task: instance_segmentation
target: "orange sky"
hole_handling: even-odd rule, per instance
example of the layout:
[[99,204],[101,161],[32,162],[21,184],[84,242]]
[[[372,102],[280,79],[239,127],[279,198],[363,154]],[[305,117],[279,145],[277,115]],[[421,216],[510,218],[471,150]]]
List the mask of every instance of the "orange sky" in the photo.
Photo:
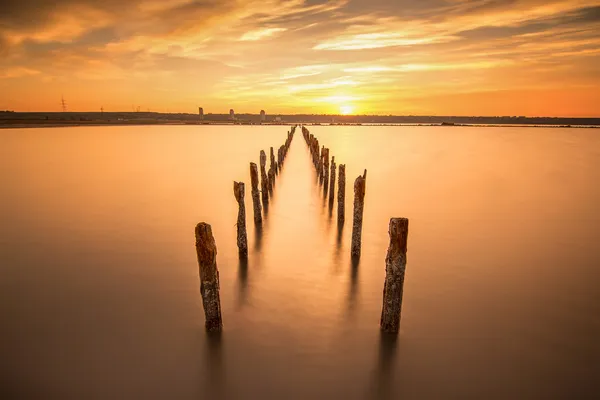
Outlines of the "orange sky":
[[206,112],[225,113],[232,107],[239,113],[313,113],[460,115],[600,116],[600,0],[422,0],[418,1],[360,0],[204,0],[200,1],[120,0],[3,0],[0,13],[0,108],[18,111],[61,111],[61,95],[66,99],[70,111],[129,111],[135,108],[164,112],[195,112],[200,105]]

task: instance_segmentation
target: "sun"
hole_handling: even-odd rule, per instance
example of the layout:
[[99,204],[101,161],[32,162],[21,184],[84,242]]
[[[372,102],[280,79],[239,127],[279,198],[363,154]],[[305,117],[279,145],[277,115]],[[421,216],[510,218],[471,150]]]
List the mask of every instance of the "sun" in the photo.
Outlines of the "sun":
[[355,108],[351,105],[341,105],[340,108],[340,113],[343,115],[349,115],[353,113],[354,109]]

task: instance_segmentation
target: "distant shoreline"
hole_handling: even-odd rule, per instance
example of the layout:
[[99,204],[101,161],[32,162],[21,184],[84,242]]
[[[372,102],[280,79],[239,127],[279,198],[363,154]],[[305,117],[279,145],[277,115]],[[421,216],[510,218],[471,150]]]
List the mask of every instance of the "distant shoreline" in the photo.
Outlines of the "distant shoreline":
[[319,123],[315,124],[311,123],[278,123],[256,124],[238,124],[223,122],[196,123],[169,121],[143,122],[139,121],[109,122],[93,122],[73,121],[73,123],[56,121],[48,122],[14,123],[4,123],[4,121],[0,121],[0,129],[56,128],[73,127],[99,127],[104,126],[108,127],[123,126],[288,126],[300,124],[308,126],[363,126],[367,127],[376,126],[407,126],[430,127],[434,126],[447,128],[460,127],[509,128],[512,127],[533,128],[594,129],[599,129],[600,125],[562,125],[540,124],[453,124],[451,125],[439,123],[345,123],[323,124]]
[[0,110],[0,128],[60,127],[75,126],[180,125],[292,125],[296,124],[315,125],[358,125],[393,126],[397,125],[410,126],[499,126],[556,127],[600,127],[600,117],[573,118],[567,117],[486,116],[468,116],[368,115],[278,114],[271,115],[249,114],[206,114],[138,112],[14,112]]

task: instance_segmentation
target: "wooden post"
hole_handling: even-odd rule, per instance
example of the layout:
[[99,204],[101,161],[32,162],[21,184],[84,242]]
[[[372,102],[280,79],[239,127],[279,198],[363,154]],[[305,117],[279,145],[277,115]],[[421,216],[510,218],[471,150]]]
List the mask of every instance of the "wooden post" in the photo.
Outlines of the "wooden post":
[[329,201],[332,206],[334,199],[335,177],[336,173],[336,168],[335,157],[332,157],[331,164],[331,175],[330,179],[329,196]]
[[327,191],[329,184],[329,150],[328,148],[324,148],[323,155],[323,172],[322,170],[325,191]]
[[245,186],[243,182],[234,182],[234,194],[239,207],[237,222],[237,241],[239,252],[241,256],[247,256],[248,252],[247,240],[246,223],[246,218],[244,197],[245,193]]
[[222,327],[222,323],[219,288],[219,275],[216,260],[217,249],[210,225],[203,222],[197,225],[195,229],[196,246],[199,268],[200,284],[200,288],[205,314],[205,327],[207,331],[221,331]]
[[275,174],[276,172],[277,174],[277,168],[276,168],[274,152],[273,147],[270,147],[270,169],[273,169]]
[[261,206],[258,186],[258,182],[259,182],[257,165],[251,162],[250,165],[251,187],[251,194],[253,203],[254,217],[254,221],[259,224],[262,223],[262,217],[261,213],[262,209]]
[[268,190],[270,195],[274,194],[273,193],[275,178],[275,176],[274,167],[273,167],[269,169],[268,174]]
[[398,333],[400,324],[403,290],[404,279],[406,267],[406,260],[408,229],[408,219],[404,218],[390,218],[389,230],[390,242],[386,258],[386,275],[383,294],[383,304],[380,323],[380,327],[382,331],[392,333]]
[[361,240],[363,216],[365,189],[365,180],[363,176],[359,176],[355,181],[354,186],[354,204],[353,227],[352,233],[351,254],[354,258],[360,256],[361,250]]
[[269,190],[268,179],[266,171],[266,155],[263,149],[260,152],[261,180],[262,200],[266,210],[268,199]]
[[345,165],[341,164],[339,167],[338,188],[338,223],[342,223],[345,219]]

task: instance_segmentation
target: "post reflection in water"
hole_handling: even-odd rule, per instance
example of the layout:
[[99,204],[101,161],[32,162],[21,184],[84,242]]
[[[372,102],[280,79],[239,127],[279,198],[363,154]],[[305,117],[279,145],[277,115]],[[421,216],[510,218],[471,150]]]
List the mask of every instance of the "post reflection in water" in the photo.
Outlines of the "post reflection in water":
[[356,300],[358,288],[358,275],[360,262],[360,258],[356,257],[351,257],[350,270],[350,285],[348,297],[348,315],[350,316],[354,313],[356,306]]
[[207,371],[205,375],[205,384],[208,389],[208,393],[212,394],[213,397],[218,398],[226,398],[226,394],[224,393],[224,389],[226,386],[224,376],[223,353],[223,332],[206,332],[205,337],[205,358],[206,364],[204,370]]
[[[260,252],[262,248],[263,234],[263,225],[261,224],[256,224],[254,225],[255,243],[254,248],[257,253],[261,253]],[[265,213],[265,219],[266,217],[266,211]]]
[[248,257],[240,257],[238,265],[238,277],[239,287],[238,306],[241,307],[247,303],[247,298],[248,276]]
[[[392,389],[393,374],[398,343],[398,335],[380,332],[379,348],[379,352],[376,371],[375,369],[374,383],[375,387],[373,391],[377,394],[374,398],[381,399],[392,399],[393,387]],[[369,396],[373,396],[371,392]]]

